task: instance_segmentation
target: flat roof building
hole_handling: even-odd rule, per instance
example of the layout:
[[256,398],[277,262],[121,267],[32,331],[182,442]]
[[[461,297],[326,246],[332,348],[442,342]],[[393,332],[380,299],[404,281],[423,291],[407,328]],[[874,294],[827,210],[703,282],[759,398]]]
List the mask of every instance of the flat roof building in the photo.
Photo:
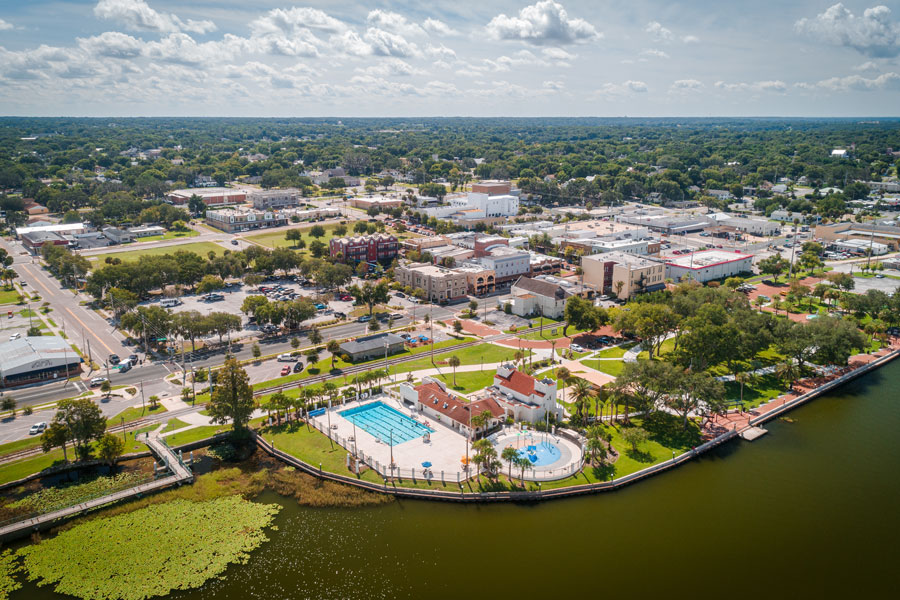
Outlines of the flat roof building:
[[176,205],[186,205],[193,195],[198,195],[207,206],[216,205],[243,204],[247,199],[247,191],[240,189],[217,187],[206,187],[202,188],[191,188],[174,190],[168,193],[167,197],[170,202]]
[[340,354],[349,356],[352,362],[364,361],[395,354],[401,352],[405,349],[405,341],[397,335],[392,333],[383,333],[359,338],[345,342],[340,345]]
[[394,270],[396,279],[401,285],[424,290],[427,298],[430,302],[442,303],[460,299],[466,296],[468,289],[468,279],[465,273],[455,270],[437,266],[427,263],[414,263],[406,266],[399,266]]
[[751,273],[753,256],[741,253],[721,250],[707,250],[679,256],[666,258],[666,277],[677,282],[688,278],[703,283],[710,281],[734,276],[744,273]]
[[282,189],[274,189],[254,191],[250,192],[247,198],[256,210],[265,210],[278,209],[297,206],[300,201],[300,191],[295,188],[286,188]]
[[666,266],[663,262],[617,251],[582,257],[583,282],[605,294],[613,294],[620,299],[628,299],[639,293],[656,291],[664,288]]
[[231,233],[287,225],[289,220],[286,215],[279,210],[265,211],[243,208],[225,208],[227,209],[211,210],[206,212],[206,222],[213,227]]

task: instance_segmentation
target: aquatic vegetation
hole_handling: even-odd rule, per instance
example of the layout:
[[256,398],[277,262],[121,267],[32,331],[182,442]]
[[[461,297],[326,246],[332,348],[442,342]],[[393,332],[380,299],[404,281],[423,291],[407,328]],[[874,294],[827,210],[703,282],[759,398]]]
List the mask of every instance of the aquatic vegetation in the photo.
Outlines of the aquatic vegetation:
[[167,594],[174,590],[197,588],[211,579],[220,577],[231,563],[246,563],[250,552],[269,539],[262,530],[270,525],[281,507],[275,504],[259,504],[234,495],[201,502],[175,500],[116,516],[84,522],[52,538],[19,550],[28,579],[43,585],[53,585],[55,591],[88,600],[139,600]]
[[100,476],[84,481],[41,489],[7,505],[8,508],[26,510],[30,512],[46,513],[61,509],[82,502],[114,493],[118,491],[138,485],[152,479],[152,476],[141,473],[125,472],[112,476]]
[[18,561],[18,557],[9,550],[4,550],[0,555],[0,600],[7,600],[11,592],[21,588],[21,584],[14,578],[14,574],[22,569]]

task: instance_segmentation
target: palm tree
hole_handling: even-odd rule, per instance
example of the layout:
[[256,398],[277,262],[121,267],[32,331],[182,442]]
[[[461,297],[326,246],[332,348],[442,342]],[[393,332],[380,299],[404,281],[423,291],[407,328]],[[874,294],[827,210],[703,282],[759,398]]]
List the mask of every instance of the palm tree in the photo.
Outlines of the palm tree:
[[584,423],[584,418],[585,409],[588,404],[593,393],[592,385],[587,381],[581,378],[576,378],[573,384],[573,393],[576,412],[576,418],[579,423]]
[[734,375],[735,381],[740,384],[740,403],[743,408],[743,392],[745,384],[749,384],[752,379],[752,374],[745,372],[739,372]]
[[501,459],[507,461],[509,466],[509,474],[508,476],[511,483],[512,477],[511,473],[514,463],[519,456],[518,452],[515,448],[511,446],[507,446],[502,450],[501,455]]
[[334,370],[334,364],[338,354],[340,351],[340,344],[335,340],[331,340],[326,344],[326,349],[331,355],[331,370]]
[[461,361],[459,357],[454,355],[449,358],[448,363],[453,369],[453,383],[454,389],[456,386],[456,368],[461,365]]
[[524,488],[524,475],[525,469],[531,467],[532,465],[531,461],[527,457],[523,456],[519,456],[515,461],[516,465],[520,468],[520,479]]
[[791,391],[795,379],[798,373],[796,365],[790,360],[780,363],[776,366],[775,373],[780,380],[788,382],[788,389]]
[[515,352],[514,357],[514,363],[524,362],[525,353],[523,351],[519,350]]
[[[563,394],[565,391],[565,387],[567,387],[569,382],[571,379],[571,372],[568,368],[564,367],[559,367],[556,371],[557,381],[563,383]],[[563,397],[563,403],[565,400]]]
[[606,443],[608,435],[602,426],[594,425],[589,428],[587,432],[587,449],[589,450],[592,464],[599,458],[599,462],[602,464],[608,453]]

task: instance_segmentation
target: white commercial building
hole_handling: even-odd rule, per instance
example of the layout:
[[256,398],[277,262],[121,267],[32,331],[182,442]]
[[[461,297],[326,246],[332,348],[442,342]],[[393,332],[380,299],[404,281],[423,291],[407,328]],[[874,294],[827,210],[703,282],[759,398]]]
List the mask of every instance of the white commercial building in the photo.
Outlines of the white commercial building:
[[743,273],[750,273],[752,269],[752,255],[721,250],[708,250],[666,259],[666,277],[676,282],[689,278],[702,283],[709,281],[731,277]]
[[83,234],[88,230],[88,226],[84,223],[56,223],[58,224],[43,225],[24,227],[18,227],[15,234],[18,236],[29,233],[44,232],[50,232],[65,235]]
[[781,224],[764,219],[755,219],[740,217],[729,217],[717,221],[722,225],[733,227],[740,231],[754,235],[761,236],[769,236],[778,235],[781,231]]
[[496,279],[498,285],[513,281],[522,275],[526,275],[530,272],[531,256],[529,252],[513,249],[506,247],[499,247],[492,250],[490,255],[479,258],[478,261],[483,266],[494,271]]
[[450,200],[450,205],[459,209],[476,209],[485,213],[485,217],[514,216],[518,214],[519,206],[519,198],[512,195],[491,195],[484,193],[470,193],[465,196],[452,198]]
[[871,251],[871,255],[876,256],[886,254],[890,249],[888,245],[882,243],[857,239],[836,240],[831,244],[836,248],[848,252],[865,255]]

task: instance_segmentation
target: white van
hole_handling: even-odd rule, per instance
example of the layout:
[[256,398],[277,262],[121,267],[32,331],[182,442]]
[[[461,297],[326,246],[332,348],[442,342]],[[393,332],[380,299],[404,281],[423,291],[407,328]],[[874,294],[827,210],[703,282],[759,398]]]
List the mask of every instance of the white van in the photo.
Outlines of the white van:
[[118,366],[120,373],[128,372],[134,365],[134,364],[130,358],[126,358],[119,363]]
[[173,307],[183,304],[180,300],[176,298],[168,298],[160,301],[160,306],[166,308]]

